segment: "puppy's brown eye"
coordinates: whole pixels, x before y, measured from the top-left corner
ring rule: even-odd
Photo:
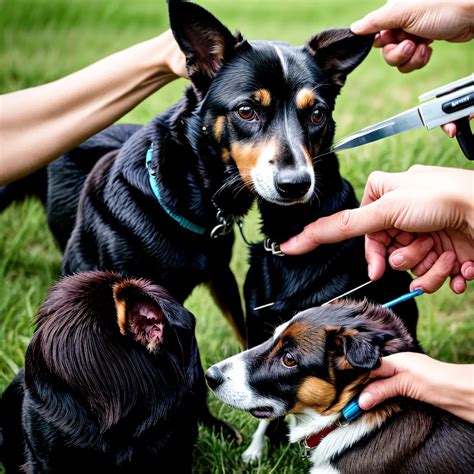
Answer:
[[[324,111],[321,108],[317,107],[313,110],[311,117],[311,122],[315,125],[320,125],[323,121],[325,117]]]
[[[255,110],[251,107],[247,105],[241,105],[237,110],[238,115],[244,120],[249,121],[250,121],[256,118],[256,114]]]
[[[297,365],[296,361],[290,352],[286,352],[283,356],[281,360],[283,365],[286,367],[290,368],[293,367]]]

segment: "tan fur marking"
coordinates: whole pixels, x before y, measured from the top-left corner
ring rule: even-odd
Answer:
[[[118,283],[113,285],[113,296],[116,308],[117,316],[117,321],[121,335],[126,335],[127,319],[127,311],[126,304],[125,300],[120,298],[119,294],[122,288],[126,287],[128,282]]]
[[[306,88],[303,88],[297,93],[296,98],[296,105],[298,109],[300,109],[309,108],[313,106],[316,100],[316,95],[314,91],[310,89]]]
[[[215,120],[214,129],[214,134],[217,141],[220,141],[222,134],[225,117],[224,116],[220,116]]]
[[[331,404],[334,399],[336,392],[334,386],[330,383],[316,377],[310,376],[305,379],[305,380],[299,388],[297,394],[297,402],[294,407],[290,411],[290,413],[299,413],[304,408],[310,408],[320,413],[324,412],[327,407]]]
[[[222,161],[227,164],[230,160],[230,154],[229,149],[225,148],[222,151],[221,158],[222,156]]]
[[[270,105],[271,101],[271,97],[270,92],[266,89],[258,89],[253,95],[254,100],[259,103],[262,107],[267,107]]]
[[[270,160],[274,159],[277,151],[276,141],[272,140],[271,141],[261,144],[242,143],[238,142],[231,144],[231,155],[236,164],[240,174],[245,184],[250,188],[252,187],[252,181],[250,173],[257,164],[259,159]]]
[[[312,167],[313,164],[311,155],[305,145],[300,145],[300,148],[302,151],[309,166]],[[319,148],[318,149],[319,151]]]

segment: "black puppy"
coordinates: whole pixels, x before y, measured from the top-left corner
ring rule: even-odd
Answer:
[[[206,390],[194,332],[195,318],[160,287],[143,280],[124,279],[113,273],[86,272],[63,279],[53,287],[37,315],[37,327],[26,353],[25,370],[20,372],[4,393],[1,402],[3,442],[3,462],[8,472],[48,473],[85,472],[92,467],[98,472],[191,472],[192,451],[197,435],[198,409],[205,409]]]
[[[265,245],[260,244],[251,246],[250,268],[245,283],[246,314],[248,333],[248,346],[252,347],[266,339],[274,328],[296,312],[325,302],[368,281],[367,268],[364,256],[363,238],[351,239],[338,244],[322,246],[310,253],[302,256],[275,256],[276,245],[303,230],[304,226],[319,218],[344,209],[358,207],[352,186],[340,176],[336,154],[327,152],[333,143],[335,125],[332,115],[336,98],[345,82],[347,76],[366,56],[372,45],[372,36],[355,36],[348,30],[341,29],[322,32],[310,39],[304,48],[295,48],[282,44],[266,45],[261,51],[262,56],[276,56],[266,74],[260,73],[258,84],[265,93],[268,104],[265,108],[251,104],[246,112],[251,119],[251,131],[240,144],[242,148],[256,141],[269,144],[248,171],[253,185],[264,199],[259,200],[263,232],[267,239]],[[410,279],[407,274],[388,270],[382,280],[355,294],[355,297],[366,297],[375,302],[383,303],[408,291]],[[417,316],[416,305],[411,301],[395,308],[411,333],[415,337]],[[254,309],[270,303],[275,303],[260,309]]]

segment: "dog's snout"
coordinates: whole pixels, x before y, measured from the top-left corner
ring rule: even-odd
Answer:
[[[305,170],[301,171],[291,170],[281,170],[275,177],[275,187],[282,197],[293,199],[301,198],[307,193],[311,186],[311,175]]]
[[[215,390],[218,386],[224,382],[224,377],[222,371],[215,365],[213,366],[212,366],[206,371],[205,376],[208,386],[212,389],[210,390]]]

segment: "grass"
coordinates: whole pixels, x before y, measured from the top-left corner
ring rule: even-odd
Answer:
[[[0,45],[0,91],[5,92],[32,86],[56,79],[120,49],[160,33],[167,25],[165,2],[141,0],[34,0],[0,0]],[[23,356],[33,329],[32,319],[48,288],[60,275],[60,254],[49,232],[43,209],[37,201],[26,201],[12,206],[0,215],[0,323],[0,390],[3,390],[23,363]],[[335,115],[339,137],[416,104],[418,95],[435,87],[465,76],[473,70],[473,44],[436,43],[429,66],[407,76],[385,65],[377,51],[373,51],[363,65],[350,76],[339,100]],[[229,1],[207,0],[201,2],[233,30],[239,28],[250,39],[278,39],[299,45],[320,29],[349,24],[378,5],[378,1],[326,0],[293,0]],[[360,197],[367,177],[372,170],[401,171],[416,163],[460,167],[470,167],[454,142],[449,140],[438,129],[430,133],[420,130],[374,144],[356,151],[340,153],[342,173],[352,182]],[[427,353],[446,361],[465,362],[473,360],[472,344],[474,299],[472,292],[456,297],[446,287],[435,294],[419,298],[420,320],[420,337]],[[245,467],[239,459],[244,448],[227,444],[201,427],[195,458],[195,473],[304,473],[308,465],[301,458],[300,448],[293,446],[272,450],[260,465]],[[205,367],[239,350],[234,337],[204,288],[197,288],[186,303],[198,319],[197,334]],[[145,123],[179,98],[185,84],[182,79],[162,89],[127,115],[120,121]],[[213,399],[209,399],[213,412],[235,424],[243,433],[247,443],[256,423],[250,416],[235,411]],[[232,266],[241,285],[246,271],[246,249],[238,236]],[[258,219],[254,211],[244,224],[248,234],[255,239],[258,234]]]

